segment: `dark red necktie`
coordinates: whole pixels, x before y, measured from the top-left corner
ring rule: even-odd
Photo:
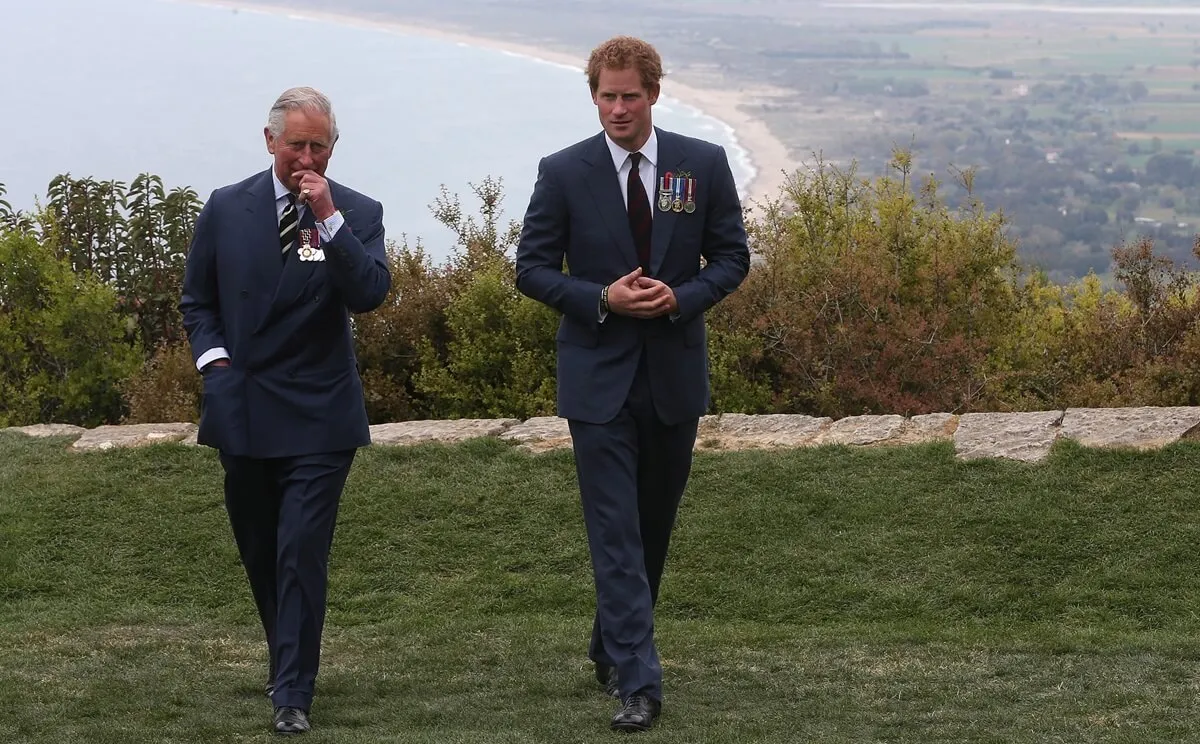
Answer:
[[[640,263],[645,273],[649,273],[651,241],[652,219],[648,197],[639,173],[639,165],[642,158],[642,153],[630,153],[631,165],[627,186],[628,202],[627,206],[629,223]]]

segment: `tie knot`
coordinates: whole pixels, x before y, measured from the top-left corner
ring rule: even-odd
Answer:
[[[643,156],[640,152],[634,152],[630,153],[629,157],[633,169],[636,170],[639,168],[641,160]]]
[[[294,207],[296,203],[296,196],[290,192],[287,192],[285,196],[287,201],[290,206]]]

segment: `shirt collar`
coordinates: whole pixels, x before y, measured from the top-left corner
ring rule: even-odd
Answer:
[[[630,153],[611,139],[605,131],[604,136],[616,169],[619,173]],[[657,136],[656,131],[652,126],[650,136],[639,151],[652,167],[657,168]]]
[[[286,186],[280,181],[273,166],[270,169],[274,186],[275,199],[277,202],[290,193]]]

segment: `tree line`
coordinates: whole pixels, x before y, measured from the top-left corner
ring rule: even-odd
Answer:
[[[1062,284],[1021,263],[1003,213],[990,211],[974,194],[973,171],[957,173],[952,204],[938,179],[914,177],[911,152],[895,151],[887,174],[869,177],[821,162],[793,173],[775,198],[747,208],[747,225],[755,261],[744,285],[707,315],[714,412],[799,413],[836,417],[860,414],[1039,410],[1081,406],[1196,405],[1200,402],[1200,286],[1187,270],[1146,238],[1112,248],[1111,285],[1094,274]],[[128,184],[62,175],[50,182],[45,206],[31,213],[11,209],[0,185],[0,426],[53,422],[86,424],[197,420],[201,391],[177,308],[187,248],[202,202],[190,188],[166,189],[157,176],[142,174]],[[394,287],[382,308],[352,320],[371,422],[433,418],[554,416],[556,312],[517,293],[513,258],[520,225],[504,216],[502,183],[487,179],[471,187],[471,207],[443,188],[430,209],[457,237],[449,258],[436,262],[418,243],[388,243]]]

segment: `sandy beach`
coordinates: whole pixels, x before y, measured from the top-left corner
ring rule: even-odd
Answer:
[[[798,166],[789,156],[786,146],[771,133],[765,123],[744,112],[741,107],[756,102],[757,94],[740,91],[691,87],[672,80],[669,74],[663,83],[662,96],[691,106],[717,119],[732,129],[737,143],[746,151],[755,174],[745,188],[749,201],[758,201],[777,197],[786,179],[785,173],[792,173]],[[191,4],[242,10],[253,10],[350,26],[357,26],[407,35],[428,37],[532,58],[577,69],[581,72],[580,86],[587,85],[581,75],[587,60],[573,55],[541,49],[535,46],[501,40],[407,22],[326,12],[258,2],[237,2],[233,0],[174,0]]]

